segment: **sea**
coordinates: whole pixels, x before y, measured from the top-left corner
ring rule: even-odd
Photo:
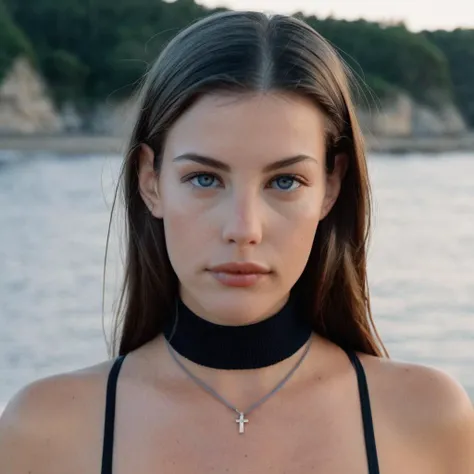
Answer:
[[[113,303],[120,285],[121,267],[120,212],[114,220],[105,281],[104,313],[102,308],[104,256],[113,193],[122,159],[117,155],[61,155],[39,152],[0,151],[0,411],[17,391],[33,381],[56,373],[73,370],[100,362],[107,358]],[[474,153],[412,154],[398,155],[371,154],[368,158],[374,204],[373,228],[368,257],[368,271],[373,313],[376,325],[392,358],[436,367],[447,372],[460,382],[474,402]]]

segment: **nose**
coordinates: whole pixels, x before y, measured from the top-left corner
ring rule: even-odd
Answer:
[[[241,198],[236,197],[227,208],[225,212],[223,231],[222,235],[225,242],[236,244],[240,246],[255,245],[260,243],[262,239],[262,220],[259,210],[259,206],[257,199],[247,196]]]

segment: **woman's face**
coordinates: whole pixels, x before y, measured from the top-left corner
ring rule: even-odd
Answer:
[[[147,145],[142,146],[139,173],[141,194],[154,216],[163,219],[169,259],[181,283],[181,296],[185,304],[198,314],[214,322],[227,325],[249,324],[270,316],[285,303],[291,289],[303,272],[309,256],[319,221],[328,214],[337,197],[344,168],[343,156],[337,157],[335,174],[327,175],[325,171],[325,120],[323,114],[307,99],[287,94],[266,94],[248,95],[208,95],[201,98],[177,120],[169,131],[164,147],[162,165],[158,176],[152,171],[153,153]],[[220,269],[215,267],[228,263],[252,263],[260,268],[231,267]],[[237,270],[249,274],[234,275]]]

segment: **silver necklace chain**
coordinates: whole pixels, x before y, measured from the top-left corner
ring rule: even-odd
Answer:
[[[241,411],[229,402],[201,379],[192,373],[178,358],[175,352],[172,348],[168,340],[165,337],[166,344],[171,355],[176,362],[187,375],[198,385],[225,405],[230,409],[238,414],[239,418],[235,420],[239,425],[239,432],[240,434],[244,433],[245,422],[246,423],[250,422],[246,417],[254,410],[282,388],[302,363],[309,351],[312,340],[310,336],[303,353],[295,365],[279,383],[267,394],[256,402],[249,406],[246,411]],[[176,313],[176,319],[170,340],[176,328],[178,315]]]

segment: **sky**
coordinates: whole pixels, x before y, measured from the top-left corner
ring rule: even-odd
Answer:
[[[210,7],[223,6],[236,10],[256,10],[267,11],[271,13],[294,13],[298,11],[324,18],[332,14],[336,18],[354,19],[361,18],[376,21],[404,21],[409,29],[416,31],[424,29],[453,29],[457,27],[467,27],[474,28],[474,1],[470,0],[332,0],[328,1],[308,0],[197,0],[197,2]]]

